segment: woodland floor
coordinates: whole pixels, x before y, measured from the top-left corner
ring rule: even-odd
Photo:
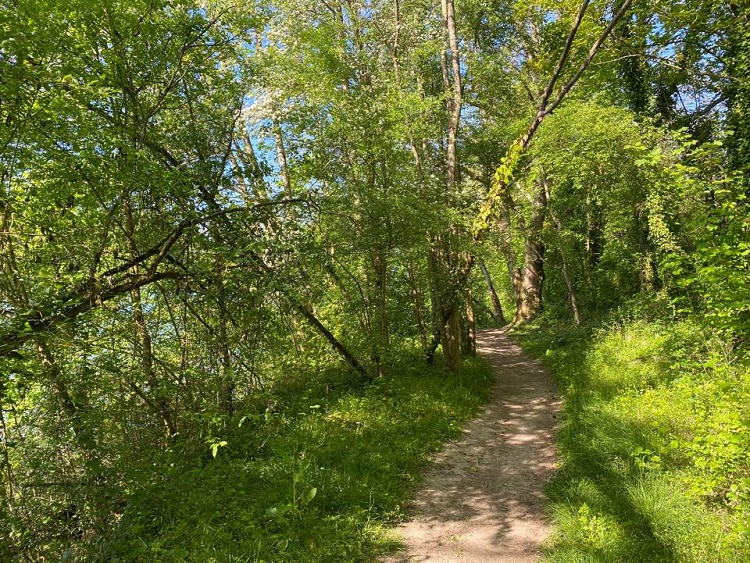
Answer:
[[[412,511],[412,519],[399,527],[405,541],[405,552],[387,559],[385,563],[494,563],[539,561],[541,544],[551,532],[543,510],[543,489],[555,470],[555,450],[553,441],[560,404],[557,391],[551,377],[538,362],[529,358],[497,328],[478,332],[478,353],[492,363],[497,379],[489,400],[481,414],[464,428],[462,438],[450,444],[439,454],[425,476],[423,488],[417,494]]]

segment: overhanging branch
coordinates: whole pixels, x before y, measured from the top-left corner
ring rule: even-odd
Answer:
[[[587,55],[571,78],[562,86],[551,103],[549,101],[555,86],[561,75],[584,14],[589,4],[589,0],[583,0],[565,43],[562,53],[545,89],[534,117],[524,134],[511,144],[495,173],[490,190],[474,222],[474,239],[479,241],[489,229],[490,223],[496,204],[506,198],[506,194],[516,168],[522,156],[545,117],[551,114],[560,104],[589,66],[604,42],[629,9],[634,0],[625,0],[620,8],[613,16],[609,23],[592,45]]]

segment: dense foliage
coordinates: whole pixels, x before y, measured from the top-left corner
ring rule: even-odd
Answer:
[[[588,408],[633,418],[637,397],[652,409],[671,396],[689,421],[632,444],[622,444],[629,482],[611,472],[613,491],[645,486],[688,489],[673,505],[712,511],[729,535],[717,552],[734,558],[747,512],[747,459],[711,437],[726,434],[746,447],[746,357],[750,332],[750,248],[749,9],[739,2],[484,0],[253,0],[239,4],[223,0],[0,0],[0,560],[366,560],[378,550],[377,527],[400,516],[399,507],[426,452],[475,407],[486,382],[473,358],[475,325],[510,320],[518,327],[544,314],[562,328],[586,331],[616,310],[627,317],[638,302],[656,303],[658,323],[604,331],[585,355],[561,358],[551,352],[569,392],[568,430],[585,435],[599,424]],[[599,361],[632,334],[659,364],[630,379]],[[686,473],[652,478],[652,454]],[[669,547],[670,557],[683,561],[687,543]],[[634,547],[624,542],[609,559],[624,558]],[[627,520],[610,525],[625,534],[637,524]],[[586,365],[577,381],[568,366]]]

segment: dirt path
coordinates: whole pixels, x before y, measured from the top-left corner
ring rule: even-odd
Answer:
[[[537,362],[529,358],[497,328],[478,332],[478,352],[491,362],[497,375],[497,381],[483,413],[466,427],[461,440],[449,444],[436,458],[434,465],[425,476],[423,490],[418,493],[414,509],[414,519],[401,525],[407,551],[384,563],[428,562],[433,563],[494,563],[539,561],[542,542],[550,531],[543,514],[543,488],[555,468],[553,438],[559,406],[555,387],[550,377]]]

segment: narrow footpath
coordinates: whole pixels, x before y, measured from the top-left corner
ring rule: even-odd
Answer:
[[[497,377],[491,396],[481,415],[466,426],[462,438],[449,444],[436,456],[434,464],[425,475],[423,488],[417,495],[413,509],[413,519],[400,526],[407,547],[404,553],[387,559],[385,563],[484,563],[537,562],[541,556],[540,546],[551,532],[543,511],[543,488],[555,470],[555,452],[553,441],[560,404],[552,378],[538,362],[529,358],[498,329],[488,329],[477,333],[478,353],[491,362]]]

